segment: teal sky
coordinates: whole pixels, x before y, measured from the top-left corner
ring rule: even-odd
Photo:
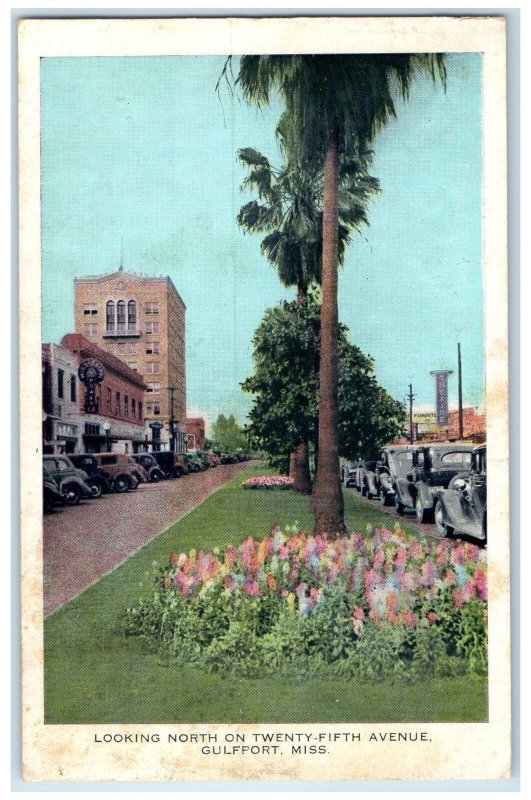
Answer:
[[[275,165],[280,163],[273,131],[281,108],[258,110],[222,86],[221,99],[214,91],[225,57],[154,57],[114,58],[42,58],[42,247],[43,341],[57,341],[73,328],[73,277],[113,272],[119,266],[122,236],[124,268],[149,275],[170,275],[187,306],[187,396],[189,413],[203,413],[212,420],[219,412],[234,413],[243,421],[251,400],[238,387],[252,369],[250,341],[266,307],[295,294],[281,287],[274,270],[260,252],[260,236],[244,235],[234,222],[240,206],[249,199],[239,191],[244,174],[235,157],[239,147],[253,146],[265,153]],[[369,207],[370,226],[354,236],[340,275],[339,302],[341,320],[350,327],[352,340],[375,359],[377,378],[397,399],[404,399],[411,381],[419,404],[433,405],[434,391],[430,369],[456,369],[457,341],[462,345],[465,404],[482,403],[484,373],[481,202],[481,54],[453,54],[448,57],[448,90],[419,78],[407,103],[399,103],[398,115],[375,140],[372,174],[380,180],[381,192]],[[450,404],[457,400],[457,379],[450,377]]]

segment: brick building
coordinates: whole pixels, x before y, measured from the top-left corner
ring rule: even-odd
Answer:
[[[205,421],[202,417],[186,418],[186,425],[187,437],[186,441],[187,445],[187,449],[192,450],[199,449],[203,449],[205,444]]]
[[[71,412],[73,421],[77,424],[79,432],[76,451],[81,452],[100,452],[111,448],[116,451],[127,452],[134,452],[145,448],[144,407],[145,384],[142,377],[122,361],[79,334],[68,334],[61,340],[61,350],[69,352],[76,365],[76,375],[79,364],[89,359],[96,359],[102,363],[104,370],[103,380],[95,385],[95,411],[88,411],[86,407],[86,387],[78,378],[76,395],[77,401],[77,416]]]
[[[75,279],[75,331],[87,339],[125,362],[131,370],[143,375],[146,385],[144,401],[145,434],[151,450],[166,449],[172,445],[172,422],[175,449],[183,451],[185,441],[186,393],[185,366],[185,306],[170,277],[147,277],[121,269],[111,274]]]
[[[484,414],[481,413],[479,409],[472,407],[463,408],[463,438],[469,440],[479,442],[485,441],[486,435],[486,423]],[[459,414],[458,410],[449,411],[448,420],[448,438],[451,440],[459,438]]]

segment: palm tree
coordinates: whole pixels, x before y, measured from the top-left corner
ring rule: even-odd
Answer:
[[[293,157],[281,169],[275,169],[266,157],[253,148],[245,148],[238,151],[239,160],[250,171],[241,188],[256,190],[260,201],[252,200],[241,208],[237,218],[238,224],[248,232],[267,233],[261,244],[262,252],[277,269],[280,280],[284,286],[297,286],[297,301],[300,305],[306,301],[309,284],[321,282],[321,266],[323,221],[322,200],[323,194],[322,171],[314,161],[303,163]],[[378,190],[378,182],[366,173],[371,154],[366,153],[358,160],[343,160],[339,175],[338,262],[342,263],[352,230],[368,223],[365,209],[370,195]],[[294,489],[309,495],[312,489],[309,462],[308,441],[301,441],[292,451],[290,457],[290,474],[294,479]],[[277,133],[283,150],[289,152],[288,138],[290,134],[287,120],[282,118]]]
[[[318,461],[314,492],[315,533],[327,532],[334,537],[345,532],[343,501],[339,471],[337,386],[338,380],[338,324],[337,291],[339,201],[338,185],[341,160],[365,151],[378,131],[396,114],[396,97],[408,98],[411,85],[418,72],[426,72],[435,80],[438,76],[444,84],[446,75],[443,54],[358,54],[350,55],[286,56],[242,56],[237,80],[247,101],[268,104],[271,92],[276,89],[284,100],[286,118],[289,122],[290,146],[300,160],[315,161],[323,171],[322,293]]]

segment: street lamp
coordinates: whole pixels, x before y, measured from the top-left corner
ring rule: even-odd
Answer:
[[[111,426],[110,424],[107,420],[104,424],[103,422],[103,428],[105,432],[106,436],[106,446],[107,452],[111,452],[111,445],[110,434]]]

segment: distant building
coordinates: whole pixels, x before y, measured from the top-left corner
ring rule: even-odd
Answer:
[[[468,440],[480,442],[485,441],[486,435],[486,422],[485,415],[477,408],[471,407],[463,408],[463,438]],[[458,410],[449,411],[448,420],[448,438],[452,440],[459,438],[459,414]]]
[[[205,420],[199,416],[195,418],[186,418],[186,441],[187,449],[190,450],[200,449],[204,448],[205,442]]]
[[[144,424],[144,402],[145,384],[142,377],[122,361],[79,334],[68,334],[62,338],[60,351],[69,353],[77,373],[80,364],[90,359],[100,361],[104,369],[103,379],[95,385],[95,400],[93,409],[87,409],[86,395],[88,387],[78,379],[77,384],[75,410],[71,403],[70,413],[78,428],[77,452],[100,452],[109,449],[122,452],[135,452],[146,449],[146,436]]]
[[[111,274],[74,279],[76,332],[106,351],[125,361],[129,368],[144,376],[146,384],[144,400],[145,432],[149,448],[154,450],[167,449],[174,444],[176,450],[184,451],[186,406],[185,355],[185,306],[170,277],[147,277],[121,269]]]
[[[43,420],[43,450],[44,454],[72,453],[79,450],[80,425],[79,412],[79,383],[77,375],[78,363],[76,357],[68,350],[52,343],[42,344],[42,398]]]

